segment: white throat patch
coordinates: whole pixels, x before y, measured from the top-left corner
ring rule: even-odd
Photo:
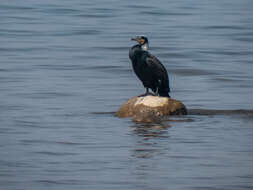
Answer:
[[[142,50],[147,51],[148,51],[149,46],[148,43],[146,43],[141,46]]]

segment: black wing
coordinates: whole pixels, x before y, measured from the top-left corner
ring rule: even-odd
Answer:
[[[149,55],[146,59],[146,64],[147,62],[148,67],[152,69],[153,73],[158,80],[164,80],[168,82],[168,76],[167,71],[160,61],[154,56],[150,54]]]
[[[154,56],[150,54],[149,54],[147,58],[146,57],[146,62],[149,68],[151,69],[154,76],[159,82],[160,84],[158,88],[158,92],[160,91],[159,95],[163,94],[162,95],[166,94],[170,92],[169,81],[167,71],[166,69],[158,59]]]

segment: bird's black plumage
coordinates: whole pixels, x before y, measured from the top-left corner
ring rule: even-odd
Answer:
[[[147,51],[148,47],[148,40],[146,37],[142,36],[138,36],[137,38],[131,39],[138,42],[138,44],[130,48],[129,54],[129,58],[131,59],[134,72],[141,81],[146,89],[146,95],[148,94],[148,90],[149,88],[158,95],[166,97],[170,97],[169,94],[170,91],[168,75],[166,69],[158,59]]]

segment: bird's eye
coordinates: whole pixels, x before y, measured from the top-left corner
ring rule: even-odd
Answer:
[[[138,41],[139,44],[144,44],[145,40],[141,38],[139,38]]]

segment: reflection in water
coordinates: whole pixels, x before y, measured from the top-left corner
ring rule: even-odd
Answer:
[[[137,135],[137,140],[136,145],[133,151],[133,155],[131,156],[138,158],[150,158],[155,156],[156,155],[165,153],[163,148],[165,143],[167,144],[168,140],[170,136],[169,135],[168,129],[172,127],[169,123],[170,122],[190,122],[194,121],[193,119],[185,117],[172,117],[174,118],[167,117],[163,117],[160,123],[136,123],[132,126],[133,130],[133,133]]]
[[[137,139],[137,143],[133,151],[133,155],[131,156],[138,158],[150,158],[158,154],[162,154],[162,150],[160,145],[157,142],[152,140],[160,139],[169,138],[168,132],[168,128],[171,127],[169,124],[136,124],[133,126],[133,133],[137,135],[139,138]]]
[[[147,181],[149,181],[151,176],[154,175],[155,171],[159,171],[160,164],[158,160],[167,153],[168,150],[165,148],[169,141],[169,133],[168,129],[171,127],[168,123],[164,123],[158,124],[153,123],[145,124],[138,123],[132,126],[133,137],[135,141],[133,144],[133,148],[130,151],[131,156],[134,160],[133,166],[131,172],[136,178],[138,182],[138,186],[142,186],[145,190],[147,187]],[[151,177],[154,178],[155,176]]]
[[[137,124],[133,126],[134,130],[133,131],[139,136],[145,137],[145,140],[149,140],[147,139],[155,137],[164,138],[168,138],[168,133],[167,129],[172,126],[168,125],[170,124],[162,124],[164,123],[158,124],[154,124],[150,123],[152,124]]]

